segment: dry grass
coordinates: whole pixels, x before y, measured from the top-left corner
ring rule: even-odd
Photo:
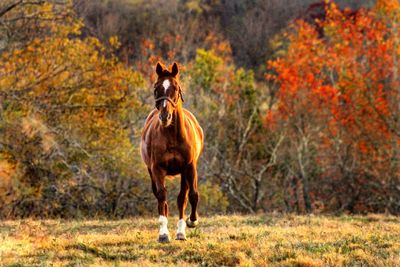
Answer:
[[[170,266],[235,266],[344,266],[400,266],[400,217],[378,215],[329,217],[317,216],[269,215],[256,216],[221,216],[202,218],[200,228],[192,230],[188,229],[188,241],[173,241],[168,244],[161,244],[157,242],[158,227],[156,218],[135,218],[115,221],[97,220],[76,221],[46,220],[39,221],[33,220],[6,221],[0,222],[0,266],[157,266],[161,265]],[[171,218],[169,226],[171,234],[175,233],[176,218]]]

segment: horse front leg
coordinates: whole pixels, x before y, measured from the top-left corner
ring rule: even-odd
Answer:
[[[186,223],[184,219],[184,213],[187,203],[187,197],[189,188],[188,185],[187,178],[183,175],[185,174],[181,174],[181,187],[180,192],[177,199],[177,204],[179,211],[179,220],[177,224],[177,229],[176,240],[186,240],[185,227],[186,229]]]
[[[192,210],[189,218],[187,218],[186,223],[189,228],[193,228],[197,226],[198,224],[198,215],[197,210],[199,199],[198,185],[198,181],[196,165],[195,163],[191,163],[185,170],[184,175],[187,180],[189,188],[189,201],[191,205]]]
[[[152,190],[158,201],[159,222],[160,228],[159,233],[159,237],[158,241],[162,243],[170,242],[170,238],[168,228],[168,210],[167,195],[167,191],[165,187],[165,178],[166,172],[161,170],[154,169],[150,171],[151,175],[152,179]]]

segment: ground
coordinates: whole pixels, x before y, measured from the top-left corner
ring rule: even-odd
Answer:
[[[167,244],[158,244],[157,239],[158,231],[157,218],[135,218],[120,220],[32,220],[0,221],[0,266],[167,266],[314,266],[400,266],[400,217],[379,215],[357,216],[303,216],[266,214],[254,216],[215,216],[201,219],[199,229],[187,229],[188,241],[173,241]],[[172,236],[175,235],[177,218],[170,218],[169,226]]]

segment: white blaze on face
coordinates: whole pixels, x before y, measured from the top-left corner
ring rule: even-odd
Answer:
[[[168,226],[167,228],[168,220],[165,216],[160,215],[162,216],[159,217],[160,230],[159,234],[160,236],[163,235],[169,235]]]
[[[165,95],[167,94],[167,90],[170,86],[170,81],[167,79],[163,81],[162,86],[163,86],[165,91]],[[164,100],[163,103],[164,108],[165,108],[167,104],[167,100]]]
[[[166,94],[168,88],[170,87],[170,82],[167,78],[166,80],[164,80],[162,84],[164,88]]]
[[[180,219],[177,224],[178,230],[177,228],[177,233],[183,233],[181,234],[185,235],[186,222],[182,219]]]

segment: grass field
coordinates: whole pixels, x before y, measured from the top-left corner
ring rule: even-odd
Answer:
[[[62,220],[25,220],[0,222],[0,252],[1,266],[155,266],[163,265],[178,266],[198,265],[203,266],[341,266],[400,266],[400,217],[378,215],[329,217],[320,216],[268,215],[252,216],[221,216],[202,218],[198,229],[187,229],[188,241],[173,241],[167,244],[157,243],[158,231],[157,218],[135,218],[115,221],[99,220],[66,221]],[[173,238],[175,232],[177,218],[170,218],[169,227]]]

